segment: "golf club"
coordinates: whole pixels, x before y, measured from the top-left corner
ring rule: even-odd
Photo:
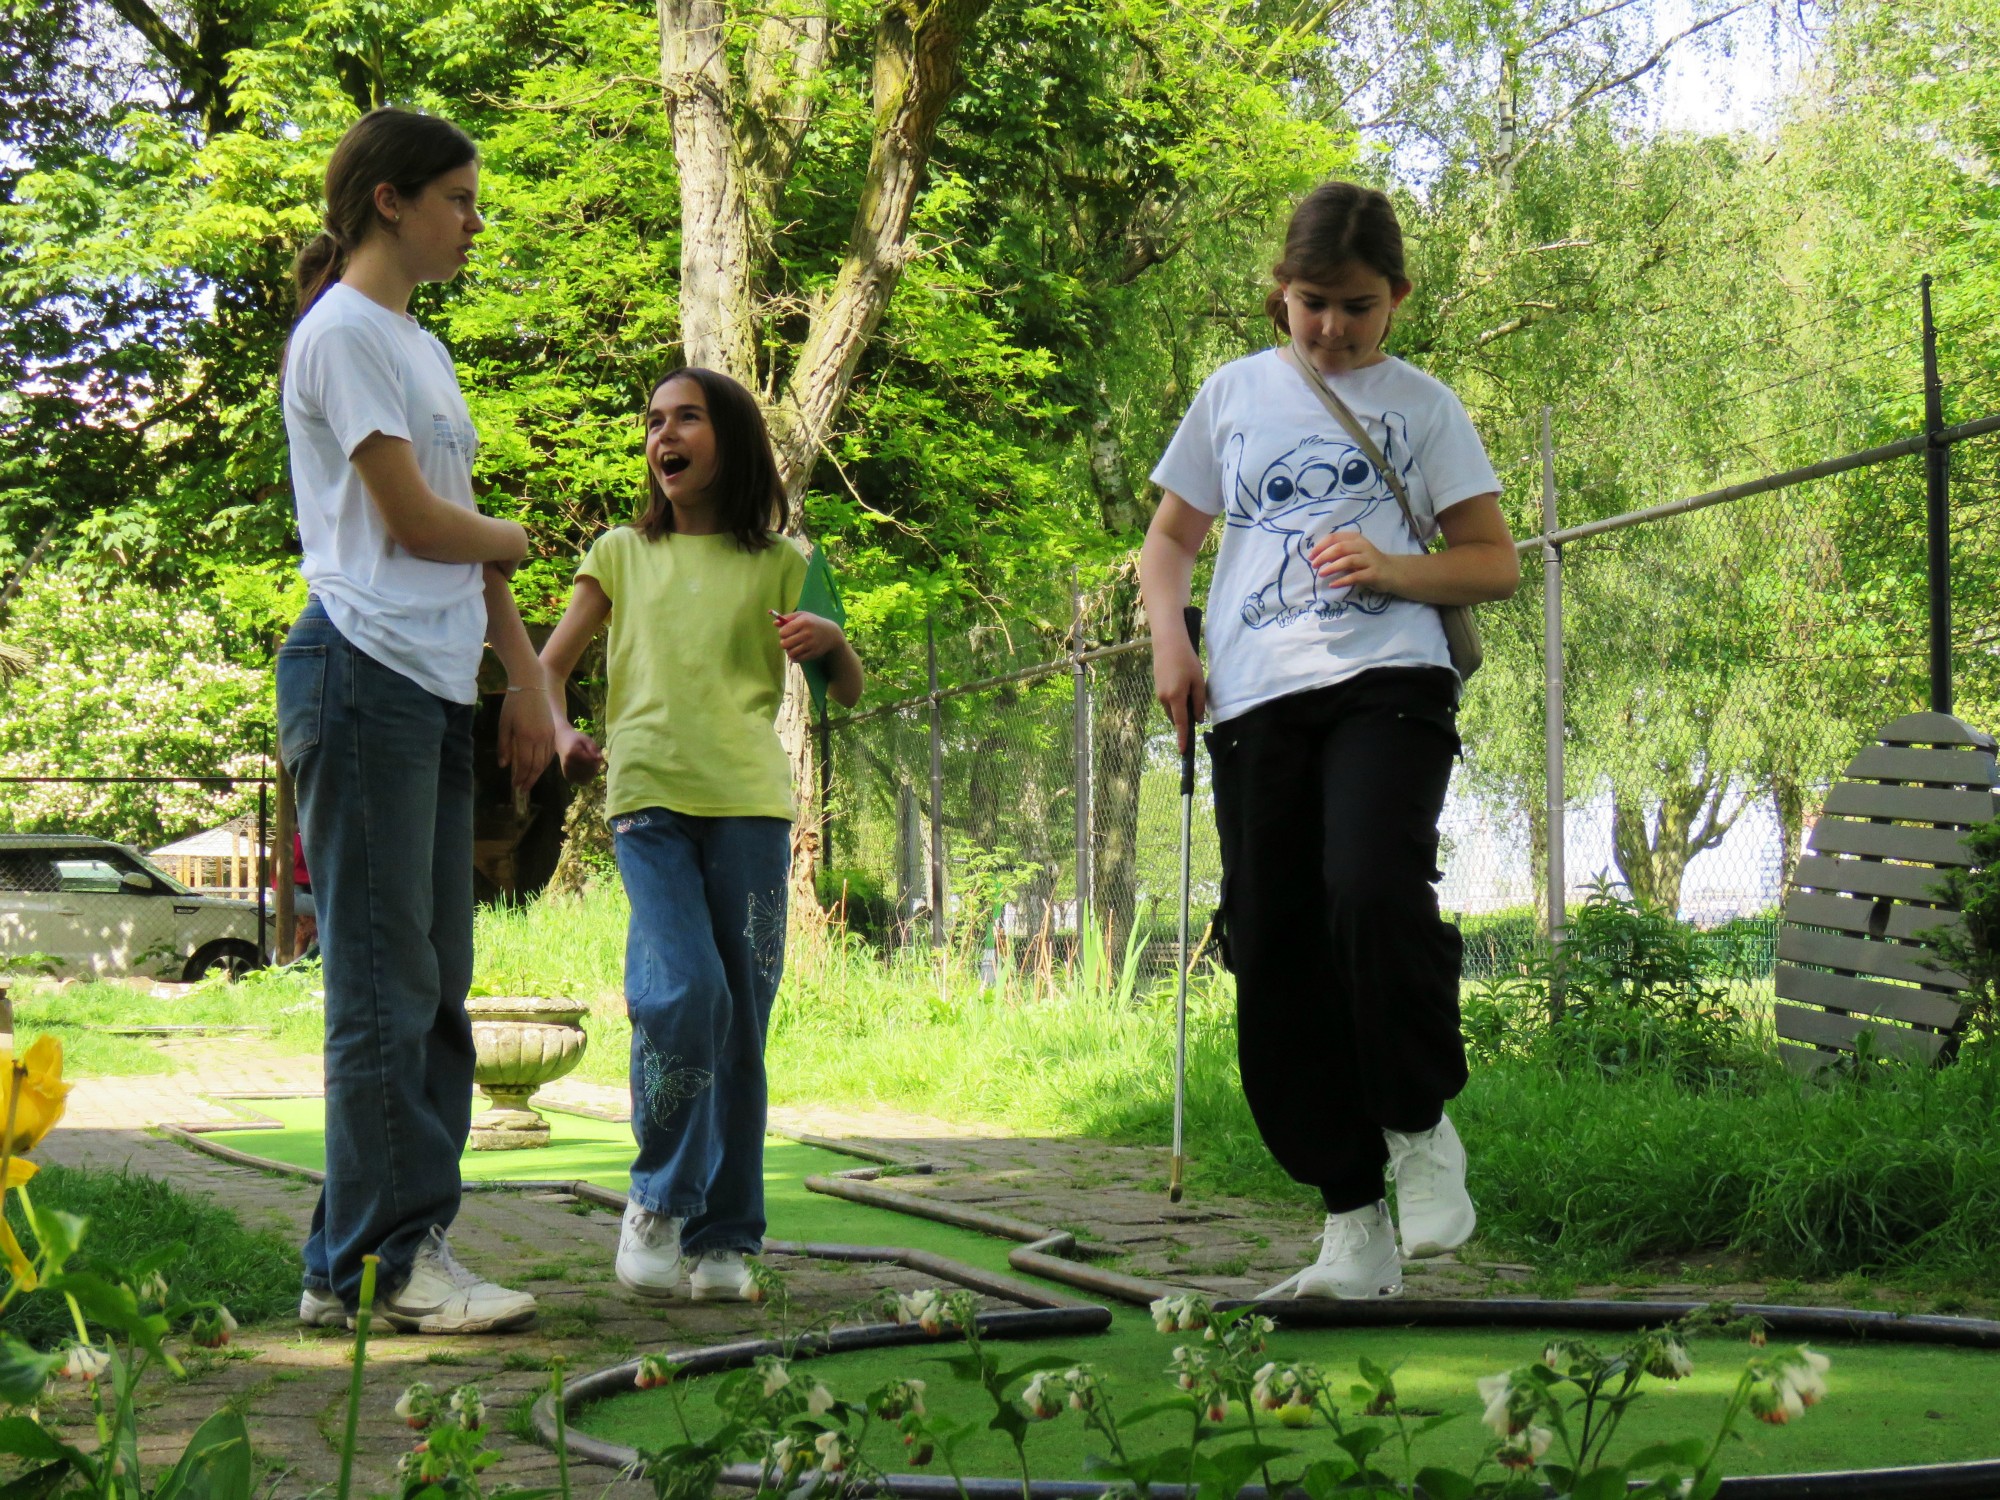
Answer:
[[[1169,1202],[1178,1204],[1183,1197],[1184,1133],[1188,977],[1191,838],[1195,767],[1195,696],[1191,689],[1186,700],[1186,738],[1181,750],[1181,806],[1177,970],[1176,1042]],[[1195,605],[1184,607],[1184,622],[1199,663],[1203,612]]]

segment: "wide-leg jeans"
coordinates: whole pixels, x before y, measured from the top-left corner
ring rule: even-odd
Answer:
[[[784,959],[791,824],[772,817],[700,817],[654,807],[612,818],[616,858],[630,902],[625,984],[632,1029],[630,1077],[636,1156],[631,1172],[631,1200],[649,1212],[682,1219],[681,1245],[689,1256],[713,1250],[757,1252],[765,1230],[763,1148],[769,1103],[763,1050]]]
[[[304,1252],[306,1286],[334,1290],[351,1309],[358,1302],[363,1255],[380,1255],[378,1286],[391,1291],[406,1279],[417,1249],[433,1228],[449,1228],[461,1203],[460,1158],[470,1126],[474,1052],[465,1001],[472,975],[472,707],[442,699],[352,646],[313,599],[278,651],[277,682],[280,752],[297,786],[301,831],[317,907],[325,993],[326,1175]]]

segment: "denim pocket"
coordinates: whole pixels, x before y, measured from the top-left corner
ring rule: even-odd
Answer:
[[[318,745],[321,736],[328,647],[321,645],[281,646],[277,656],[276,673],[279,749],[287,770],[295,771],[299,761]]]

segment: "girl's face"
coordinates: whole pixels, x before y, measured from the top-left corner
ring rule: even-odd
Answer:
[[[1410,283],[1392,283],[1387,277],[1359,262],[1351,262],[1341,270],[1320,281],[1297,279],[1280,283],[1292,338],[1323,374],[1337,375],[1378,363],[1384,358],[1380,347],[1386,335],[1390,316],[1411,290]]]
[[[413,197],[403,197],[386,185],[377,190],[377,204],[389,218],[402,268],[417,282],[449,282],[468,262],[474,238],[486,227],[477,207],[479,168],[474,161],[434,179]]]
[[[684,375],[664,383],[654,393],[646,415],[646,459],[651,474],[678,513],[688,508],[700,508],[708,503],[708,491],[717,474],[715,435],[701,385]]]

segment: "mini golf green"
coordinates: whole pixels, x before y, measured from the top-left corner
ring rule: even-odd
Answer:
[[[1745,1421],[1724,1460],[1729,1473],[1760,1474],[1983,1460],[2000,1454],[2000,1354],[1922,1345],[1830,1340],[1816,1345],[1833,1358],[1828,1401],[1785,1428]],[[1422,1440],[1419,1462],[1469,1466],[1494,1440],[1478,1421],[1477,1378],[1534,1360],[1550,1337],[1537,1331],[1413,1329],[1279,1331],[1270,1341],[1271,1359],[1313,1362],[1335,1378],[1352,1375],[1361,1356],[1393,1366],[1405,1409],[1455,1413],[1458,1419]],[[771,1237],[919,1248],[1008,1274],[1009,1244],[977,1233],[805,1191],[803,1177],[856,1166],[852,1157],[773,1137],[765,1154]],[[1114,1305],[1112,1329],[1101,1335],[993,1345],[1006,1365],[1046,1354],[1093,1366],[1123,1411],[1150,1404],[1172,1390],[1165,1371],[1172,1345],[1187,1336],[1162,1337],[1141,1309]],[[626,1124],[551,1112],[555,1142],[541,1151],[465,1154],[467,1177],[489,1180],[584,1180],[623,1191],[632,1146]],[[1620,1446],[1712,1433],[1748,1351],[1741,1341],[1708,1336],[1692,1344],[1697,1373],[1677,1385],[1651,1381],[1621,1430]],[[890,1379],[915,1375],[927,1379],[930,1410],[947,1420],[989,1417],[983,1391],[955,1381],[942,1361],[959,1350],[942,1341],[935,1349],[892,1348],[833,1355],[811,1362],[811,1373],[844,1399],[858,1402]],[[323,1162],[323,1109],[319,1099],[255,1100],[282,1128],[215,1133],[215,1138],[246,1152],[313,1168]],[[679,1440],[667,1392],[655,1390],[616,1396],[578,1412],[574,1425],[593,1436],[645,1450]],[[1038,1475],[1078,1478],[1087,1455],[1102,1446],[1067,1412],[1036,1430],[1028,1451]],[[1009,1475],[1014,1459],[1004,1437],[981,1430],[965,1442],[960,1462],[966,1474]],[[1182,1417],[1139,1423],[1127,1437],[1135,1450],[1153,1450],[1185,1437]],[[697,1433],[712,1426],[711,1383],[695,1380],[682,1395]],[[1324,1428],[1292,1432],[1265,1425],[1264,1436],[1305,1452],[1328,1442]],[[868,1456],[893,1473],[902,1471],[902,1443],[885,1428]],[[1590,1341],[1607,1350],[1618,1345],[1613,1334]]]
[[[1830,1343],[1818,1346],[1833,1359],[1828,1399],[1789,1426],[1777,1429],[1746,1419],[1724,1457],[1727,1473],[1766,1474],[1992,1459],[2000,1449],[2000,1356],[1971,1350],[1867,1343]],[[1479,1422],[1478,1378],[1534,1360],[1549,1336],[1526,1330],[1281,1330],[1269,1340],[1272,1360],[1314,1362],[1343,1388],[1363,1355],[1396,1370],[1398,1395],[1407,1410],[1454,1413],[1457,1419],[1419,1441],[1417,1462],[1468,1468],[1497,1441]],[[1010,1443],[983,1428],[992,1408],[981,1388],[955,1379],[944,1361],[963,1349],[943,1343],[937,1350],[890,1348],[827,1356],[793,1368],[795,1377],[824,1382],[839,1398],[858,1403],[893,1378],[923,1377],[930,1414],[947,1422],[978,1418],[979,1429],[959,1451],[962,1473],[1001,1476],[1017,1473]],[[1712,1337],[1691,1344],[1697,1372],[1677,1385],[1650,1380],[1622,1427],[1615,1454],[1668,1438],[1712,1435],[1749,1351],[1741,1340]],[[1103,1378],[1119,1411],[1132,1411],[1174,1393],[1166,1369],[1174,1339],[1121,1321],[1104,1335],[991,1345],[1006,1367],[1044,1353],[1090,1365]],[[614,1397],[584,1408],[573,1420],[579,1431],[640,1449],[658,1449],[680,1438],[666,1392],[657,1389]],[[1027,1451],[1037,1478],[1084,1478],[1084,1460],[1106,1445],[1071,1411],[1034,1428]],[[1187,1439],[1187,1417],[1174,1414],[1135,1424],[1125,1432],[1129,1452],[1154,1451]],[[1259,1435],[1302,1453],[1331,1452],[1331,1432],[1323,1425],[1294,1432],[1264,1421]],[[696,1434],[714,1428],[713,1377],[690,1382],[682,1397]],[[865,1456],[892,1473],[904,1470],[903,1446],[892,1424],[877,1424]],[[1241,1408],[1233,1410],[1231,1426],[1244,1430]],[[1618,1347],[1613,1337],[1593,1341],[1606,1350]],[[1343,1402],[1343,1418],[1361,1419]]]

